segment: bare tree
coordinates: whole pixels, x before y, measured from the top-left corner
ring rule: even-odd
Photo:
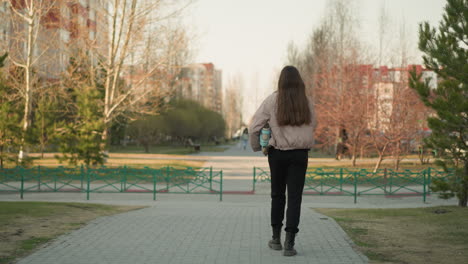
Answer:
[[[387,64],[387,60],[385,58],[388,58],[388,49],[390,42],[389,36],[391,32],[391,21],[386,8],[385,3],[386,2],[383,2],[380,8],[380,10],[378,18],[378,34],[379,40],[378,55],[378,59],[377,64],[380,68],[381,65]],[[384,58],[384,53],[386,55]]]
[[[395,44],[394,52],[387,51],[386,56],[393,64],[399,66],[390,70],[385,67],[379,66],[377,85],[375,90],[378,104],[378,109],[373,133],[381,136],[373,136],[375,149],[380,154],[375,169],[378,169],[384,156],[388,154],[383,151],[384,150],[392,154],[394,162],[394,168],[398,170],[403,157],[412,150],[415,141],[422,130],[426,118],[429,112],[415,92],[410,89],[408,84],[409,72],[409,68],[408,64],[410,60],[409,56],[410,52],[409,42],[409,38],[404,21],[400,25],[398,41]],[[385,68],[385,72],[381,71]]]
[[[10,18],[11,26],[11,41],[9,47],[9,59],[12,64],[19,69],[16,81],[16,88],[18,89],[19,95],[23,98],[24,108],[22,123],[22,136],[19,154],[19,162],[27,157],[25,137],[31,126],[33,105],[33,98],[39,79],[38,73],[40,70],[37,66],[41,63],[41,59],[48,49],[50,44],[43,41],[39,44],[39,39],[44,30],[44,18],[55,5],[55,1],[47,0],[23,0],[19,1],[9,0],[5,0],[8,4],[12,14]]]
[[[231,78],[229,80],[226,87],[226,91],[224,99],[224,109],[223,114],[225,119],[226,125],[226,132],[227,138],[231,138],[237,130],[241,128],[242,124],[242,101],[241,92],[243,89],[244,85],[242,77],[238,74]]]
[[[398,170],[402,159],[404,155],[410,152],[413,147],[415,141],[422,130],[424,118],[429,114],[428,110],[419,99],[413,90],[408,87],[408,70],[400,68],[396,70],[394,75],[398,76],[398,79],[394,79],[389,82],[385,83],[380,82],[376,88],[380,97],[377,99],[378,109],[379,127],[374,127],[371,131],[374,147],[379,156],[375,169],[376,171],[380,166],[382,161],[390,152],[394,160],[394,168]]]
[[[291,65],[293,65],[298,68],[301,69],[302,64],[304,63],[304,59],[302,58],[299,50],[296,44],[292,41],[288,43],[287,50],[287,63]]]
[[[164,80],[158,79],[162,74],[167,72],[168,65],[174,65],[172,61],[180,50],[187,48],[186,42],[179,39],[185,36],[177,32],[171,36],[170,43],[163,44],[170,45],[170,49],[164,49],[150,34],[156,36],[164,32],[154,32],[163,28],[160,24],[169,19],[180,15],[182,10],[192,1],[187,1],[181,5],[172,6],[169,1],[159,0],[155,1],[135,0],[114,0],[110,2],[105,1],[99,10],[105,17],[109,24],[109,38],[105,49],[95,49],[102,61],[105,73],[103,112],[103,121],[106,127],[103,134],[104,143],[109,139],[109,127],[116,117],[125,112],[145,111],[140,107],[149,106],[146,110],[151,108],[157,112],[157,105],[148,105],[146,99],[155,96],[160,96],[165,85]],[[159,61],[152,60],[154,53]],[[143,65],[140,69],[134,65]],[[122,80],[126,75],[126,79],[122,85]],[[172,29],[167,28],[167,33]],[[164,51],[170,52],[164,55]]]
[[[307,93],[313,98],[315,111],[317,117],[316,138],[317,146],[330,153],[335,152],[338,141],[339,129],[343,122],[345,112],[349,110],[345,107],[346,89],[351,86],[350,77],[355,73],[345,72],[351,69],[353,64],[360,63],[361,59],[357,57],[356,49],[360,45],[354,33],[359,21],[353,13],[353,2],[336,0],[330,2],[323,20],[319,28],[313,31],[304,49],[300,51],[292,42],[288,47],[288,62],[297,66],[301,72],[307,88]]]

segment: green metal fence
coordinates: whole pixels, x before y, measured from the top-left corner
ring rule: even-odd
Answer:
[[[312,168],[307,171],[306,176],[304,190],[304,194],[309,195],[330,195],[353,196],[356,204],[358,196],[369,195],[385,195],[386,197],[403,196],[422,196],[425,203],[426,198],[430,193],[431,180],[435,178],[444,179],[453,172],[447,172],[436,170],[432,168],[414,171],[408,170],[396,171],[389,169],[381,169],[376,172],[363,169],[331,168]],[[270,174],[269,169],[254,167],[253,172],[253,189],[255,192],[256,184],[264,182],[270,182]]]
[[[86,197],[89,201],[91,193],[153,193],[153,200],[156,200],[157,193],[179,193],[202,194],[219,194],[220,201],[222,201],[223,183],[223,171],[215,171],[212,167],[206,168],[197,168],[185,167],[181,168],[167,167],[156,169],[146,167],[142,168],[134,168],[125,166],[116,168],[104,167],[99,167],[95,168],[82,166],[76,167],[58,167],[54,168],[39,166],[28,168],[19,167],[0,169],[0,192],[18,192],[22,198],[26,192],[77,192],[86,193]]]

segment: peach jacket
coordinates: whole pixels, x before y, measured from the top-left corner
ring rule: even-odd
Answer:
[[[250,141],[251,146],[254,151],[260,151],[261,147],[259,141],[259,136],[262,128],[268,123],[269,123],[271,130],[271,137],[269,141],[269,145],[281,150],[306,149],[312,148],[314,144],[314,138],[315,116],[313,110],[313,104],[309,98],[309,107],[312,119],[310,124],[306,124],[299,126],[279,126],[276,118],[277,98],[278,92],[275,92],[266,98],[254,115],[249,127]]]

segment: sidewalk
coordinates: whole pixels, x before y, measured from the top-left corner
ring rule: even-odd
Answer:
[[[363,197],[357,205],[348,197],[330,197],[304,196],[299,234],[296,245],[299,254],[294,257],[283,257],[281,252],[270,250],[266,244],[271,236],[269,221],[269,207],[270,199],[268,195],[225,195],[224,202],[219,202],[216,195],[174,194],[160,194],[157,201],[152,201],[150,195],[140,194],[95,194],[92,201],[86,201],[84,194],[58,193],[39,193],[26,196],[27,201],[42,201],[79,202],[130,205],[145,205],[149,208],[97,219],[81,229],[60,237],[31,255],[19,261],[20,264],[42,264],[57,263],[62,264],[99,263],[135,263],[260,263],[325,263],[329,264],[350,263],[368,263],[367,258],[353,249],[353,244],[334,220],[315,212],[312,208],[388,208],[413,207],[456,204],[456,200],[444,201],[431,196],[425,205],[418,197],[392,199],[375,197]],[[0,200],[19,201],[18,195],[7,195],[1,194]]]
[[[305,206],[303,208],[300,228],[301,230],[297,238],[296,248],[299,252],[297,256],[288,258],[282,256],[281,252],[269,249],[267,243],[271,236],[269,221],[269,208],[266,196],[264,203],[257,201],[250,202],[226,202],[181,200],[175,201],[160,201],[147,208],[118,215],[99,218],[81,229],[64,236],[60,237],[47,246],[18,262],[22,264],[29,263],[123,263],[243,263],[367,263],[367,259],[361,254],[354,251],[346,235],[333,220],[317,213]]]
[[[245,192],[245,193],[253,191],[253,166],[265,168],[269,167],[267,158],[260,152],[253,152],[249,145],[246,150],[245,150],[236,145],[228,147],[230,148],[223,152],[203,152],[191,155],[189,156],[205,156],[209,157],[205,166],[209,167],[212,166],[213,168],[223,170],[223,190],[226,192],[240,193]]]

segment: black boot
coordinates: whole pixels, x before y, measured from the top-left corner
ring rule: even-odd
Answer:
[[[286,236],[284,244],[284,256],[293,256],[297,254],[297,252],[294,248],[295,240],[295,233],[287,232],[286,231]]]
[[[268,244],[271,249],[276,250],[282,250],[281,239],[281,227],[273,227],[273,233],[272,240],[270,240]]]

